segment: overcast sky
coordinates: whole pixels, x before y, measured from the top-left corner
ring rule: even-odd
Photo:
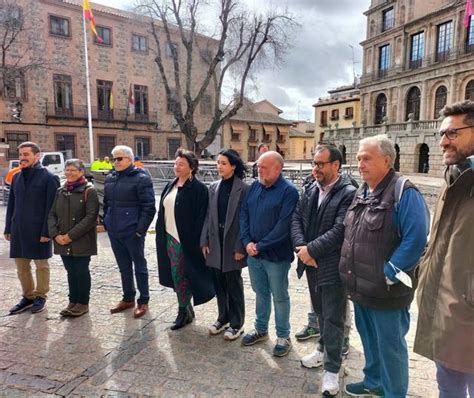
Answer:
[[[321,97],[327,96],[327,90],[343,85],[351,84],[353,80],[353,72],[360,76],[362,52],[359,44],[366,36],[366,19],[362,13],[368,9],[371,0],[245,0],[252,8],[263,9],[263,3],[266,7],[286,9],[302,24],[295,34],[293,46],[286,57],[284,64],[277,69],[269,69],[258,73],[256,77],[257,87],[250,94],[251,99],[257,101],[266,98],[285,112],[280,116],[289,119],[298,119],[314,121],[314,109],[312,105]],[[133,4],[134,0],[93,0],[93,2],[124,9]],[[352,63],[354,54],[355,65]]]

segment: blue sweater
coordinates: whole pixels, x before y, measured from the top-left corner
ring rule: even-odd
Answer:
[[[401,239],[401,243],[392,255],[389,261],[396,267],[406,272],[412,270],[421,258],[427,241],[427,237],[429,230],[429,220],[426,213],[426,206],[421,193],[415,189],[408,189],[403,192],[401,197],[397,212],[393,211],[393,221],[400,232]],[[394,282],[400,282],[395,276],[396,272],[388,262],[384,266],[384,272],[387,278]]]
[[[266,188],[264,185],[257,181],[252,184],[247,195],[243,201],[241,206],[240,217],[240,237],[245,247],[251,242],[256,243],[258,253],[257,258],[275,262],[288,261],[292,261],[294,257],[290,234],[291,217],[297,203],[299,195],[297,190],[294,185],[286,180],[280,175],[277,181],[270,187]]]

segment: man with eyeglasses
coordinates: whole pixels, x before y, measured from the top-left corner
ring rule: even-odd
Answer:
[[[130,146],[118,145],[112,150],[114,169],[106,178],[104,189],[104,225],[108,233],[111,244],[121,275],[123,295],[122,300],[109,311],[113,314],[135,307],[135,298],[136,292],[134,280],[134,274],[140,295],[137,301],[137,307],[134,311],[134,318],[140,318],[148,311],[149,295],[149,285],[147,264],[144,253],[144,247],[147,230],[155,215],[155,196],[151,178],[144,170],[134,166],[134,155]]]
[[[362,381],[345,385],[345,392],[351,396],[384,396],[392,398],[406,398],[408,388],[408,351],[405,337],[409,329],[410,321],[409,307],[413,299],[416,286],[416,268],[425,248],[429,224],[427,208],[422,195],[410,181],[403,179],[393,170],[396,154],[393,142],[385,134],[365,138],[360,141],[357,156],[359,172],[363,183],[357,191],[344,220],[345,229],[339,271],[348,293],[348,298],[353,301],[355,323],[363,345],[365,360],[363,371],[364,377]]]
[[[347,210],[353,199],[356,189],[347,176],[339,174],[342,163],[342,155],[334,145],[317,145],[313,165],[313,175],[316,181],[302,192],[292,219],[291,230],[293,245],[298,257],[298,277],[306,270],[312,305],[318,316],[321,335],[318,348],[312,353],[302,358],[302,365],[309,368],[324,367],[321,390],[322,394],[336,395],[339,391],[339,373],[342,361],[342,352],[347,301],[345,290],[340,278],[338,270],[341,248],[344,236],[344,220]]]
[[[445,175],[446,184],[438,197],[430,240],[426,254],[420,266],[420,281],[418,295],[419,315],[414,347],[415,352],[436,362],[438,387],[441,398],[461,398],[467,396],[467,392],[474,398],[474,101],[465,101],[442,108],[441,114],[444,118],[440,127],[440,144],[443,154],[443,161],[446,166]]]

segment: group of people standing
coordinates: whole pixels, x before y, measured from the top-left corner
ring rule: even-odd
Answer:
[[[345,385],[345,392],[351,396],[406,397],[408,389],[408,350],[405,338],[410,324],[409,308],[419,282],[419,316],[414,351],[435,361],[440,396],[444,398],[473,396],[474,392],[474,273],[473,268],[474,182],[474,102],[467,101],[443,108],[444,119],[439,132],[447,183],[436,207],[429,245],[425,248],[430,225],[429,211],[417,187],[394,171],[395,152],[393,143],[384,134],[360,140],[357,158],[362,184],[359,188],[341,171],[342,155],[334,145],[322,144],[315,148],[312,175],[300,194],[293,184],[282,176],[284,161],[280,153],[263,150],[256,164],[258,178],[249,185],[244,182],[246,168],[238,153],[231,149],[222,150],[217,157],[217,168],[221,179],[207,188],[197,177],[199,162],[193,152],[177,150],[174,166],[175,179],[166,186],[161,195],[156,226],[159,283],[176,291],[178,312],[171,330],[183,328],[195,318],[194,307],[217,297],[218,316],[208,330],[212,336],[224,332],[224,340],[237,340],[243,333],[245,306],[242,270],[247,265],[256,300],[254,328],[240,339],[245,347],[269,339],[268,326],[273,302],[277,340],[272,354],[280,358],[291,351],[288,273],[296,252],[299,278],[306,273],[312,310],[318,321],[295,336],[302,339],[320,332],[319,343],[313,352],[301,359],[302,365],[311,368],[324,367],[321,388],[322,395],[335,396],[339,391],[339,376],[347,331],[349,300],[354,302],[355,323],[363,344],[365,360],[363,381]],[[91,255],[97,254],[96,222],[99,206],[97,193],[84,177],[84,164],[76,159],[66,161],[66,183],[59,188],[57,179],[38,163],[40,147],[27,141],[19,146],[21,172],[14,177],[7,211],[5,238],[11,242],[10,257],[15,259],[24,296],[9,312],[15,314],[30,308],[33,313],[43,311],[49,286],[48,258],[52,256],[50,238],[54,241],[55,253],[61,256],[68,274],[69,304],[60,312],[64,316],[80,316],[87,312],[91,285],[89,265]],[[121,275],[123,295],[111,314],[134,308],[134,318],[142,317],[149,309],[148,268],[144,253],[145,236],[155,214],[155,197],[150,174],[133,165],[134,157],[131,148],[118,145],[112,150],[114,169],[106,178],[104,196],[104,222]],[[32,279],[30,261],[36,262],[37,285]]]

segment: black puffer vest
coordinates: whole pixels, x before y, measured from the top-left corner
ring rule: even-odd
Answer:
[[[379,184],[373,193],[365,196],[367,185],[363,184],[358,190],[344,220],[345,232],[339,267],[341,278],[346,285],[349,299],[367,307],[379,309],[393,309],[402,308],[410,304],[413,299],[417,281],[414,275],[414,270],[408,273],[412,280],[413,288],[409,288],[401,283],[389,286],[385,283],[384,264],[391,256],[400,243],[399,235],[396,227],[391,220],[395,201],[394,193],[396,180],[400,177],[392,169]],[[415,188],[408,180],[403,189]]]

